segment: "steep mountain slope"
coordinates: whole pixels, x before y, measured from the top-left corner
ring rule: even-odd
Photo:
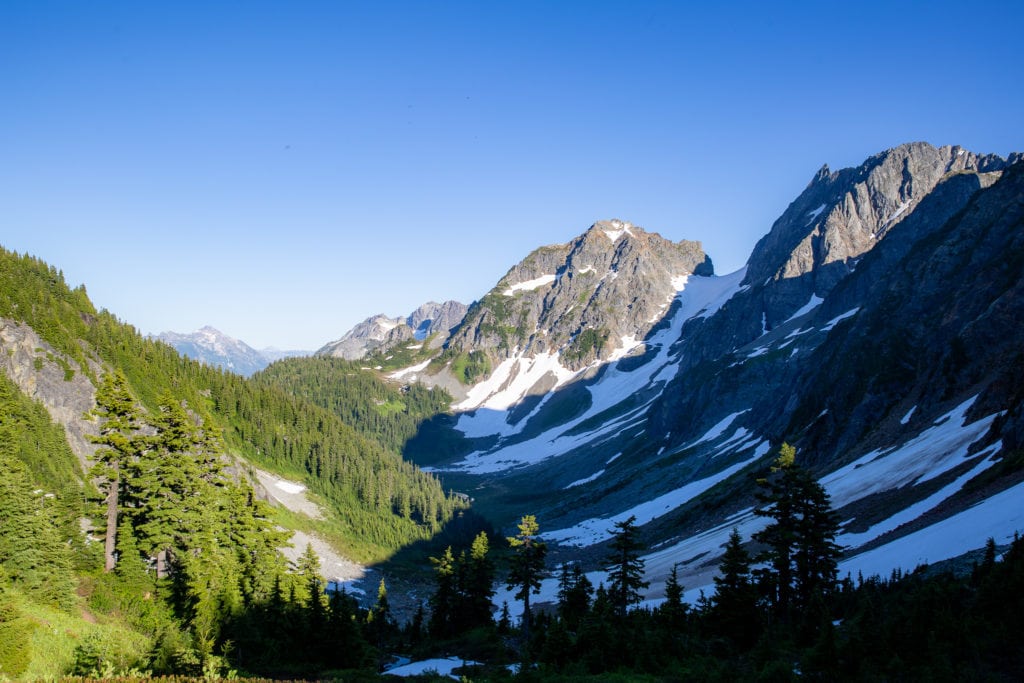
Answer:
[[[448,334],[462,319],[466,312],[466,306],[456,301],[447,301],[443,303],[429,302],[419,307],[408,316],[393,318],[380,314],[368,318],[354,327],[337,340],[327,344],[317,351],[315,355],[334,357],[349,360],[358,360],[374,352],[384,353],[403,342],[412,342],[417,349],[425,342],[429,348],[438,349],[448,338]]]
[[[1017,154],[1008,159],[916,143],[887,150],[854,169],[820,170],[755,248],[744,270],[717,277],[699,249],[647,241],[622,279],[622,246],[640,231],[623,223],[600,223],[572,243],[539,250],[509,272],[469,313],[438,360],[415,370],[421,381],[469,380],[453,418],[435,425],[406,452],[442,473],[447,484],[473,493],[479,507],[507,524],[524,512],[537,513],[552,539],[577,553],[607,538],[613,523],[635,515],[656,552],[647,561],[655,582],[677,563],[688,586],[707,584],[730,529],[737,525],[746,538],[764,522],[751,514],[753,483],[783,439],[791,442],[829,489],[842,518],[849,570],[881,552],[893,566],[940,559],[961,548],[938,530],[959,524],[972,502],[1007,495],[1021,478],[1021,301],[1022,165]],[[993,502],[969,549],[1024,527],[1018,513]],[[935,531],[933,545],[913,547],[917,529]]]

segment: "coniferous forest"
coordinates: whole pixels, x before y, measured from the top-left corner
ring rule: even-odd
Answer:
[[[643,604],[645,538],[632,519],[616,523],[599,562],[553,562],[543,539],[543,522],[525,510],[517,527],[503,536],[475,518],[463,498],[444,491],[437,480],[402,460],[400,451],[420,423],[445,409],[450,397],[420,388],[395,388],[346,361],[283,361],[249,381],[187,360],[91,305],[84,288],[69,289],[59,271],[36,259],[4,251],[0,253],[0,317],[29,325],[52,350],[40,349],[36,361],[60,365],[66,380],[85,375],[95,388],[96,405],[85,417],[95,424],[95,455],[83,466],[44,407],[0,374],[0,679],[144,676],[375,680],[398,658],[460,657],[467,680],[1024,680],[1024,543],[988,548],[968,563],[872,577],[838,575],[837,521],[826,493],[786,443],[751,492],[767,525],[750,539],[733,532],[719,566],[714,593],[689,604],[674,571],[657,606]],[[344,551],[365,562],[381,562],[416,544],[421,552],[418,596],[395,596],[386,577],[369,596],[328,590],[310,546],[291,564],[280,551],[290,536],[253,488],[245,462],[304,480],[332,512]],[[552,576],[559,582],[556,602],[536,604],[540,580]],[[515,603],[493,606],[498,588],[509,590]],[[587,576],[600,569],[604,582]]]

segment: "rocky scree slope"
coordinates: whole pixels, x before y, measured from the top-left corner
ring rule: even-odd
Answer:
[[[478,352],[496,360],[488,375],[468,389],[444,445],[446,456],[431,462],[450,486],[473,493],[479,506],[507,524],[526,511],[537,514],[562,553],[587,558],[616,522],[635,514],[652,548],[647,568],[655,584],[677,563],[688,586],[706,585],[733,525],[747,537],[764,521],[750,514],[754,482],[782,440],[789,440],[826,485],[841,515],[849,570],[872,569],[875,561],[912,568],[919,561],[934,561],[961,549],[950,530],[973,513],[970,541],[980,548],[987,534],[1010,536],[1024,521],[1001,503],[1021,479],[1022,304],[1021,203],[1024,173],[1019,154],[1007,159],[916,142],[885,151],[853,169],[819,171],[753,250],[745,270],[714,277],[700,252],[673,264],[691,267],[669,298],[635,296],[644,279],[604,300],[591,318],[552,290],[572,284],[569,244],[539,250],[510,272],[467,316],[450,341],[448,354]],[[609,347],[571,353],[584,321],[608,329]],[[559,362],[546,365],[552,386],[521,381],[547,352]],[[602,223],[571,244],[581,245],[618,228]],[[634,261],[633,273],[672,271],[643,261],[653,250]],[[628,355],[614,350],[624,336],[643,339]],[[588,260],[571,260],[576,269],[590,271]],[[931,546],[914,534],[932,532]]]

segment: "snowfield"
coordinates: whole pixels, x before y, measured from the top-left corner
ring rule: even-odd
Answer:
[[[822,478],[821,482],[831,496],[833,507],[839,508],[871,494],[927,481],[965,462],[968,458],[968,448],[986,433],[997,413],[967,425],[966,414],[977,397],[973,397],[935,421],[932,427],[898,447],[881,451],[875,450]]]
[[[854,554],[840,563],[840,576],[888,576],[895,567],[909,572],[921,564],[952,558],[982,547],[990,536],[1002,545],[1011,541],[1015,532],[1024,531],[1024,484],[1017,485],[968,509],[861,554],[856,550],[930,511],[961,490],[964,485],[993,464],[1001,443],[969,455],[968,448],[985,434],[998,414],[968,424],[966,416],[975,399],[971,398],[936,420],[927,429],[898,447],[874,451],[820,479],[837,509],[877,492],[928,481],[966,462],[971,465],[950,483],[861,533],[841,533],[836,541]],[[647,577],[652,584],[645,604],[658,604],[664,580],[675,565],[689,601],[714,592],[713,578],[722,551],[734,527],[745,540],[768,524],[768,520],[755,516],[749,507],[716,525],[670,545],[654,549],[644,557]],[[711,477],[699,480],[609,517],[588,519],[571,527],[541,533],[549,541],[584,547],[609,539],[614,524],[635,515],[640,526],[680,506],[768,453],[768,441],[760,441],[752,456]],[[724,441],[713,448],[709,454],[736,453],[750,445],[745,429],[738,428]],[[741,413],[730,414],[684,448],[721,439]],[[554,578],[546,580],[536,602],[556,600],[557,582]],[[507,599],[514,615],[521,611],[510,598],[510,592],[500,592],[494,603],[498,606]],[[587,573],[595,585],[607,579],[602,572]]]
[[[567,436],[575,427],[650,386],[664,385],[677,373],[677,360],[670,352],[671,345],[680,338],[683,325],[692,318],[710,316],[740,289],[745,268],[724,276],[690,276],[674,279],[679,306],[666,329],[658,331],[644,342],[624,338],[623,343],[636,342],[656,351],[652,360],[628,372],[620,369],[618,361],[610,362],[598,380],[587,386],[592,405],[578,417],[524,442],[506,445],[501,441],[519,433],[556,391],[579,378],[591,368],[573,372],[560,365],[557,354],[539,354],[531,358],[520,354],[501,363],[487,380],[473,387],[465,399],[453,408],[466,412],[459,417],[457,429],[469,437],[499,436],[499,443],[490,449],[469,454],[464,460],[437,469],[481,474],[530,465],[567,452],[580,446],[610,438],[637,425],[654,398],[587,434]],[[508,422],[511,408],[521,402],[531,388],[548,374],[555,379],[554,386],[526,418],[513,425]]]
[[[598,543],[609,538],[614,524],[625,521],[633,515],[638,526],[645,524],[667,513],[691,500],[765,455],[770,447],[767,441],[762,441],[757,447],[751,457],[719,472],[712,476],[689,483],[679,488],[610,517],[589,519],[569,528],[542,533],[545,539],[582,547]]]

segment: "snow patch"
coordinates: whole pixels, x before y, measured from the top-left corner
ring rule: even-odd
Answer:
[[[883,225],[886,225],[895,222],[897,218],[905,212],[909,205],[909,201],[905,201],[897,208],[895,212],[884,221]]]
[[[998,414],[988,416],[967,425],[966,414],[977,397],[975,396],[941,417],[934,425],[900,446],[883,451],[873,450],[855,461],[823,477],[820,481],[830,495],[836,509],[875,493],[927,481],[962,464],[968,456],[968,447],[985,434]]]
[[[512,296],[516,291],[534,290],[554,282],[557,277],[553,274],[546,274],[537,278],[513,285],[503,291],[504,296]]]
[[[394,379],[401,379],[420,372],[424,370],[428,367],[430,360],[426,360],[416,365],[406,368],[398,370],[390,374],[389,376]]]
[[[941,503],[961,490],[963,485],[996,463],[988,457],[970,470],[928,497],[901,510],[895,514],[870,528],[866,532],[845,534],[840,535],[837,541],[841,546],[859,547],[904,524],[914,520],[932,510]],[[986,453],[990,455],[998,450],[999,446],[990,448]]]
[[[900,423],[902,425],[908,424],[912,416],[918,407],[915,405],[901,418]]]
[[[806,304],[798,310],[784,322],[788,322],[804,315],[814,309],[822,303],[823,299],[815,294],[812,294],[807,304]]]
[[[823,212],[826,207],[826,204],[822,204],[812,211],[808,212],[808,216],[807,225],[809,225]]]
[[[303,484],[291,482],[284,480],[278,480],[274,485],[279,489],[289,494],[298,494],[303,492],[307,489]]]
[[[1012,541],[1014,533],[1024,530],[1024,507],[1020,504],[1024,496],[1024,483],[1021,483],[948,518],[879,547],[854,556],[839,564],[840,576],[860,572],[866,577],[875,575],[888,576],[896,567],[910,571],[922,564],[948,559],[982,547],[989,536],[1000,545]]]
[[[826,325],[822,327],[822,331],[829,331],[836,326],[839,322],[852,316],[859,312],[859,307],[856,307],[830,320]]]
[[[754,349],[751,353],[746,356],[746,358],[751,359],[766,354],[769,350],[769,346],[763,346]]]
[[[449,657],[444,659],[438,658],[403,664],[387,670],[383,673],[390,675],[404,677],[421,675],[429,671],[458,680],[461,678],[452,672],[458,667],[477,665],[480,663],[470,660],[466,660],[456,657]]]
[[[502,361],[487,379],[472,387],[464,400],[454,406],[456,410],[472,410],[485,407],[490,412],[507,410],[520,401],[535,384],[548,373],[552,373],[556,378],[556,387],[562,384],[579,373],[564,368],[559,362],[557,353],[541,353],[531,358],[520,355]],[[459,422],[459,430],[463,428],[464,415]],[[484,432],[481,436],[495,432]]]
[[[588,483],[595,480],[599,477],[604,474],[605,470],[606,469],[602,469],[590,476],[582,479],[577,480],[565,486],[564,489],[568,489]]]
[[[732,413],[724,418],[709,429],[705,434],[695,441],[687,446],[692,447],[702,443],[716,439],[729,428],[734,420],[739,416],[749,411],[749,409]]]
[[[619,221],[612,221],[611,225],[613,226],[611,229],[607,228],[603,228],[604,234],[614,243],[625,234],[633,236],[633,233],[628,229],[632,226],[628,223],[624,223]]]

